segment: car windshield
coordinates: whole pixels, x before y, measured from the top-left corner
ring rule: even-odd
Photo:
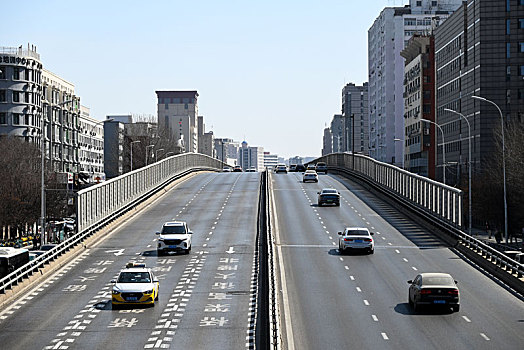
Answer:
[[[162,233],[165,234],[182,234],[186,233],[185,228],[184,226],[164,226],[162,230]]]
[[[447,285],[451,286],[455,285],[453,279],[449,276],[434,276],[430,277],[424,277],[422,283],[424,285]]]
[[[146,272],[121,272],[120,277],[119,275],[118,283],[151,283],[150,273]]]
[[[348,230],[346,234],[347,235],[356,235],[367,236],[369,235],[367,231],[363,230]]]

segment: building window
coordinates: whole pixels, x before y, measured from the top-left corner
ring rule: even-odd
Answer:
[[[511,47],[510,43],[507,43],[506,46],[506,58],[510,58],[510,51]]]
[[[13,98],[13,102],[19,102],[19,92],[17,91],[13,91],[12,94]]]
[[[508,66],[506,68],[506,81],[509,81],[510,80],[511,72],[511,68],[512,67]]]
[[[20,73],[21,69],[17,67],[14,68],[13,79],[18,80],[20,79]]]
[[[6,112],[0,112],[0,124],[7,124],[7,117]]]
[[[187,109],[188,109],[188,103],[185,103],[184,108]]]
[[[13,116],[13,125],[18,125],[20,122],[20,115],[16,113],[14,113]]]
[[[417,7],[421,7],[422,5],[422,1],[416,1],[416,5]]]
[[[519,42],[520,52],[524,52],[524,42],[521,42],[520,44]]]
[[[511,23],[510,19],[507,19],[506,22],[506,34],[509,35],[510,33],[510,23]]]
[[[169,108],[167,102],[165,105],[165,109],[167,110]]]
[[[523,76],[524,76],[524,65],[521,65],[520,68],[520,75]]]
[[[4,66],[0,66],[0,79],[6,79],[6,67]]]
[[[520,29],[524,29],[524,19],[519,19],[519,27]]]
[[[6,102],[6,90],[0,90],[0,102]]]

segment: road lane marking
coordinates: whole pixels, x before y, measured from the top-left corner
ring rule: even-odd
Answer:
[[[349,276],[350,280],[354,281],[355,280],[354,276]]]
[[[394,251],[398,254],[400,254],[400,251],[397,249]]]
[[[466,322],[471,323],[471,320],[466,316],[462,316],[462,317]]]
[[[412,267],[413,270],[417,271],[417,268],[413,266]]]
[[[349,270],[349,267],[348,266],[344,266],[345,269],[348,270]]]
[[[404,258],[402,259],[406,262],[408,262],[408,259]]]
[[[378,322],[378,317],[375,315],[373,315],[371,316],[374,322]]]
[[[386,333],[381,333],[382,336],[384,340],[389,340],[389,339]]]
[[[357,292],[361,293],[362,291],[360,287],[356,287]]]
[[[342,257],[339,257],[340,262],[341,261],[345,261],[344,260]]]
[[[369,300],[363,300],[364,304],[367,306],[369,306],[370,305],[368,301]]]
[[[484,333],[480,333],[481,337],[485,339],[486,341],[490,341],[490,338],[485,335]]]

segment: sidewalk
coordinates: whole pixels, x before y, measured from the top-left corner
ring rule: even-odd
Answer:
[[[521,237],[513,238],[512,243],[506,244],[505,239],[504,233],[502,231],[502,240],[498,244],[492,232],[491,239],[486,231],[486,230],[476,228],[472,227],[472,236],[475,238],[480,240],[496,249],[500,251],[515,250],[524,251],[524,244]],[[468,233],[467,227],[464,231]],[[517,243],[514,243],[516,239]]]

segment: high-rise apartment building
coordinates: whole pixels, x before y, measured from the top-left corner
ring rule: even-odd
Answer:
[[[44,69],[35,47],[28,45],[28,49],[8,47],[0,47],[0,135],[7,135],[21,137],[40,146],[43,134],[45,153],[46,158],[55,172],[78,172],[79,165],[78,152],[78,133],[79,127],[78,120],[80,113],[80,98],[75,94],[74,85],[55,74]]]
[[[156,91],[158,101],[157,104],[158,125],[159,135],[169,137],[185,152],[198,152],[198,109],[197,100],[199,95],[197,91]]]
[[[358,153],[367,155],[369,144],[369,130],[368,125],[369,121],[368,114],[368,83],[364,82],[361,87],[351,83],[346,84],[342,90],[342,120],[344,124],[344,130],[342,143],[343,147],[342,151]]]
[[[248,143],[245,141],[243,141],[239,150],[239,164],[242,168],[245,171],[253,167],[257,171],[264,171],[264,151],[263,147],[258,147],[248,146]]]
[[[415,34],[409,41],[407,46],[400,53],[405,59],[404,86],[404,119],[405,131],[403,137],[394,141],[404,144],[404,159],[402,163],[397,165],[402,166],[407,170],[414,173],[435,179],[435,150],[434,133],[429,132],[434,130],[434,125],[430,123],[431,128],[425,128],[420,119],[435,121],[435,71],[434,48],[434,37],[430,35],[423,35]]]
[[[471,127],[471,159],[473,172],[482,171],[486,163],[496,150],[497,135],[500,135],[501,117],[494,105],[474,99],[472,95],[480,96],[497,104],[502,113],[503,120],[508,123],[514,121],[524,122],[524,3],[520,0],[488,0],[478,1],[468,0],[466,4],[459,9],[443,24],[435,32],[435,39],[437,122],[442,128],[444,133],[444,148],[446,163],[446,181],[451,184],[456,184],[467,171],[470,160],[468,156],[468,123],[458,114],[443,110],[446,108],[462,114],[468,120]],[[442,178],[443,159],[442,142],[439,135],[437,165],[439,177]]]
[[[323,146],[321,154],[323,155],[323,156],[328,154],[333,153],[333,144],[331,131],[329,127],[325,127],[327,128],[324,128],[323,137]]]
[[[422,34],[430,32],[441,23],[462,4],[462,0],[424,0],[420,1],[410,0],[410,4],[403,7],[385,7],[368,31],[369,115],[369,152],[370,156],[381,161],[400,165],[404,146],[401,142],[395,142],[395,139],[402,139],[404,134],[404,102],[403,98],[404,86],[404,59],[400,54],[411,37],[415,34]]]
[[[330,128],[332,139],[332,152],[337,153],[344,152],[345,149],[348,149],[347,139],[345,137],[349,131],[345,129],[350,127],[346,125],[345,121],[342,115],[338,114],[335,114],[332,119],[330,124]]]
[[[78,142],[79,174],[84,181],[91,183],[100,181],[105,179],[104,166],[104,132],[103,121],[98,120],[91,117],[89,108],[81,105],[80,108],[80,115],[78,119],[78,124],[79,128],[78,133]]]

